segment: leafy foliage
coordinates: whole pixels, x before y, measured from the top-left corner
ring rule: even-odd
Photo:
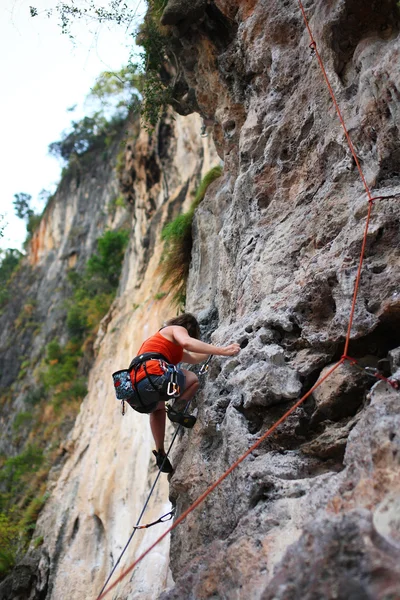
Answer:
[[[88,260],[83,276],[79,276],[76,272],[70,272],[70,280],[74,288],[74,293],[67,315],[67,326],[70,334],[74,339],[81,340],[85,335],[96,328],[102,318],[107,312],[115,295],[119,281],[125,249],[129,238],[129,233],[124,230],[118,231],[107,231],[97,242],[97,253]]]
[[[41,219],[41,215],[35,213],[31,207],[32,196],[25,193],[19,193],[14,195],[15,200],[13,202],[15,213],[17,217],[22,219],[28,222],[26,226],[28,234],[26,241],[25,239],[24,247],[27,246],[34,232],[40,224]],[[39,195],[39,199],[43,200],[50,193],[45,190],[42,190]]]
[[[49,145],[49,154],[66,162],[71,169],[80,167],[90,158],[91,152],[101,150],[106,151],[121,132],[128,114],[129,109],[139,111],[139,90],[141,77],[135,70],[132,64],[115,72],[106,71],[100,74],[87,97],[87,101],[96,106],[91,108],[91,114],[77,121],[72,121],[69,130],[64,131],[60,140]],[[75,14],[80,15],[79,11]]]
[[[137,43],[143,47],[143,51],[139,55],[139,64],[132,63],[118,74],[110,73],[105,73],[92,90],[92,95],[98,95],[104,100],[110,95],[119,94],[123,85],[129,84],[133,92],[129,103],[131,106],[137,103],[139,98],[138,91],[142,96],[142,102],[141,111],[145,126],[150,130],[154,129],[160,116],[172,99],[172,90],[173,86],[170,82],[169,70],[166,66],[168,59],[172,57],[171,46],[171,39],[168,28],[162,26],[160,22],[162,13],[169,0],[146,0],[147,6],[147,12],[144,21],[133,35]],[[74,41],[72,30],[74,21],[84,19],[88,23],[115,23],[119,25],[124,25],[126,30],[130,30],[137,20],[137,6],[130,8],[127,3],[116,0],[109,0],[107,8],[96,4],[95,0],[87,0],[81,8],[73,0],[68,2],[58,2],[55,8],[43,11],[48,17],[57,14],[62,33],[67,35]],[[40,14],[36,7],[30,7],[31,17],[36,17]]]
[[[8,249],[4,251],[0,249],[0,309],[9,300],[10,294],[8,288],[9,283],[12,275],[18,266],[22,257],[22,253],[15,249]]]
[[[106,71],[100,74],[90,92],[88,98],[99,102],[103,111],[117,112],[122,117],[127,117],[127,109],[135,107],[139,102],[139,96],[142,85],[142,77],[132,65],[122,67],[118,72]]]
[[[5,514],[4,512],[0,512],[0,578],[13,568],[16,562],[16,558],[20,552],[21,546],[20,537],[20,529],[15,519],[13,519],[11,513]]]
[[[5,506],[7,512],[3,512],[4,508],[0,511],[0,579],[6,575],[15,565],[17,561],[27,549],[31,535],[40,512],[43,507],[48,496],[45,494],[38,497],[33,497],[28,504],[25,510],[12,506]],[[0,494],[0,502],[5,495]]]
[[[212,169],[205,175],[196,192],[194,200],[188,212],[180,215],[164,227],[162,231],[162,238],[164,242],[164,251],[160,265],[162,274],[162,284],[168,283],[173,292],[172,298],[174,303],[180,308],[184,308],[186,297],[186,285],[189,272],[190,262],[192,247],[192,223],[195,210],[203,199],[210,184],[216,179],[222,175],[222,167],[218,166]]]
[[[72,24],[75,19],[84,17],[89,21],[95,21],[99,23],[112,22],[129,26],[135,17],[137,9],[128,7],[127,3],[123,3],[119,0],[110,0],[108,9],[99,5],[93,0],[88,0],[83,8],[78,7],[73,0],[69,2],[58,2],[55,9],[50,8],[43,11],[48,18],[56,13],[59,16],[62,33],[69,36],[72,40],[74,39],[71,30]],[[36,7],[30,6],[30,13],[31,17],[35,17],[39,15],[39,11]]]
[[[28,219],[32,215],[34,211],[30,207],[32,196],[28,194],[24,193],[14,194],[14,199],[13,204],[16,216],[21,219]]]
[[[118,231],[106,231],[102,237],[98,241],[98,253],[91,257],[88,261],[86,269],[86,273],[89,279],[95,279],[99,282],[101,280],[100,287],[109,285],[111,289],[115,289],[118,284],[120,274],[125,250],[129,237],[128,231],[124,230]]]
[[[23,411],[19,413],[18,413],[15,418],[13,424],[13,429],[16,430],[20,429],[23,426],[32,422],[32,413],[27,411]]]
[[[16,249],[8,249],[4,250],[0,249],[0,286],[6,285],[12,274],[17,267],[23,255]]]
[[[7,507],[9,497],[21,492],[26,486],[26,476],[32,472],[37,471],[43,463],[44,458],[42,449],[35,445],[28,445],[22,453],[16,456],[10,457],[5,461],[0,472],[0,484],[8,490],[8,494],[0,494],[0,509],[2,510]]]
[[[52,396],[57,395],[57,391],[65,389],[61,384],[73,382],[76,379],[79,365],[79,359],[82,355],[79,346],[70,342],[62,349],[57,340],[54,340],[48,344],[45,362],[48,368],[42,372],[41,379],[46,391],[52,390]]]
[[[120,132],[124,119],[117,115],[108,121],[100,112],[96,112],[92,117],[85,117],[79,121],[72,122],[70,132],[64,132],[62,139],[49,145],[49,153],[52,155],[65,161],[69,161],[72,156],[80,157],[90,151],[102,148],[108,147],[117,134]]]
[[[143,51],[140,55],[144,82],[143,87],[142,114],[145,125],[149,130],[154,129],[161,115],[165,110],[172,99],[172,86],[169,82],[169,77],[166,76],[165,65],[168,60],[168,52],[170,45],[170,37],[167,29],[160,24],[161,16],[168,0],[147,0],[148,10],[136,41],[143,47]]]

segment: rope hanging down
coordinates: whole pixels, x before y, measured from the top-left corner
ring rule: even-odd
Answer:
[[[97,598],[99,600],[104,596],[103,592],[114,573],[137,530],[147,528],[160,522],[165,522],[171,519],[175,513],[175,509],[173,509],[168,513],[164,515],[157,520],[147,525],[140,526],[140,522],[146,510],[152,495],[162,471],[162,469],[168,457],[176,438],[183,425],[179,425],[174,434],[166,454],[160,467],[156,477],[152,485],[144,505],[137,521],[127,542],[113,568],[103,586]],[[201,366],[198,374],[201,375],[205,374],[208,370],[208,366],[212,358],[211,354]],[[192,399],[190,399],[185,406],[183,413],[187,412],[190,406]]]
[[[354,286],[353,295],[343,354],[340,360],[301,398],[269,429],[226,471],[204,492],[176,520],[158,539],[127,568],[123,571],[117,580],[103,593],[96,600],[101,600],[123,579],[134,569],[137,564],[188,516],[191,512],[195,510],[218,485],[235,469],[281,424],[338,368],[347,360],[353,361],[347,356],[357,297],[360,284],[361,273],[365,252],[367,237],[373,204],[377,200],[392,198],[396,196],[378,197],[373,197],[367,183],[336,99],[315,41],[312,34],[302,2],[297,0],[307,29],[311,39],[310,46],[317,57],[340,121],[343,128],[352,154],[368,197],[368,210],[357,274]],[[386,380],[393,388],[398,389],[391,381]],[[386,379],[375,375],[379,379]]]

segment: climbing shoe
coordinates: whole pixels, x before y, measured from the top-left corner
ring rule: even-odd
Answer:
[[[153,454],[156,458],[156,463],[158,468],[162,470],[160,471],[166,473],[171,473],[173,472],[173,468],[169,460],[166,456],[166,455],[162,453],[159,451],[153,450]]]
[[[196,416],[186,414],[175,410],[171,407],[167,405],[167,415],[171,422],[177,423],[187,428],[192,428],[196,422]]]

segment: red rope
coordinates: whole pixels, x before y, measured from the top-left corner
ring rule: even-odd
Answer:
[[[338,116],[346,137],[350,150],[358,169],[362,181],[368,197],[369,205],[359,262],[353,295],[345,343],[344,354],[347,354],[350,341],[351,331],[353,322],[361,275],[364,258],[368,232],[372,209],[373,201],[378,198],[373,198],[362,169],[354,147],[330,82],[323,62],[318,50],[301,0],[298,0],[305,24],[311,40],[310,46],[314,51],[318,61]]]
[[[368,196],[369,200],[372,200],[372,196],[361,167],[359,160],[357,156],[351,139],[346,126],[333,90],[326,72],[324,64],[318,51],[316,41],[315,41],[301,0],[298,1],[302,15],[311,40],[310,46],[314,51],[317,58],[326,83],[337,112],[341,124],[348,142],[349,147],[355,161],[361,178]]]
[[[298,0],[305,24],[311,40],[310,46],[316,55],[347,140],[349,147],[354,159],[368,197],[369,204],[358,268],[354,289],[352,302],[343,355],[339,361],[301,398],[245,452],[242,456],[193,502],[171,526],[144,552],[126,569],[122,573],[114,583],[99,596],[98,600],[102,599],[124,578],[131,572],[140,561],[185,519],[191,512],[197,508],[214,489],[235,469],[252,452],[282,423],[346,360],[353,361],[347,355],[360,281],[373,203],[375,200],[386,199],[390,197],[373,197],[367,183],[359,161],[328,77],[321,57],[318,51],[302,2]],[[376,377],[383,379],[395,387],[391,381],[382,376]]]

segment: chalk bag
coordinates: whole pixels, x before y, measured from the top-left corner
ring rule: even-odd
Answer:
[[[114,372],[113,374],[112,374],[115,392],[118,400],[128,400],[134,393],[134,389],[131,381],[130,374],[129,370],[125,369]]]

